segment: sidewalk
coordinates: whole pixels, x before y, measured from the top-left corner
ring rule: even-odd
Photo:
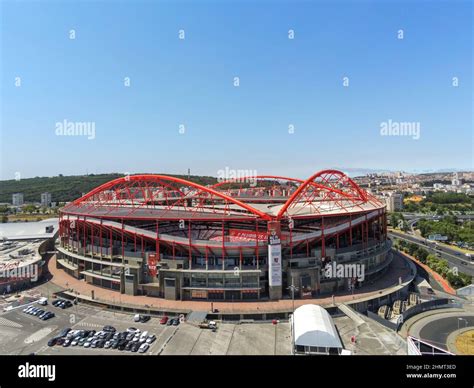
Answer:
[[[166,311],[168,310],[211,311],[211,301],[179,301],[166,300],[161,298],[137,295],[137,296],[122,294],[116,291],[106,289],[88,284],[69,275],[65,271],[56,268],[56,255],[48,261],[48,269],[51,275],[50,282],[66,290],[71,290],[90,299],[92,290],[94,291],[94,299],[113,304],[121,304],[145,306]],[[293,304],[290,298],[276,301],[222,302],[212,301],[213,309],[218,309],[220,313],[257,313],[288,312],[293,310]],[[334,303],[347,303],[372,296],[380,296],[380,290],[398,285],[398,278],[406,275],[406,269],[394,260],[386,274],[377,282],[357,290],[353,295],[334,295]],[[295,308],[307,304],[316,304],[324,306],[333,306],[333,296],[326,296],[321,298],[305,299],[295,299],[294,304]]]

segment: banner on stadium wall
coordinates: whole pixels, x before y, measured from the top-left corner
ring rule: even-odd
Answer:
[[[240,239],[256,240],[258,236],[258,240],[263,241],[267,240],[267,233],[265,232],[259,232],[248,230],[234,229],[230,229],[228,234],[232,237],[236,237]]]
[[[281,231],[279,222],[268,222],[268,254],[269,276],[269,286],[282,286],[282,267],[281,238]]]
[[[157,271],[157,255],[155,254],[149,254],[148,257],[148,261],[147,266],[148,264],[148,269],[150,276],[155,277],[156,277]]]
[[[269,244],[268,247],[269,272],[269,286],[282,286],[282,265],[281,244]]]

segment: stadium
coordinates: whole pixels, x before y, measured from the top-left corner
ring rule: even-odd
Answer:
[[[277,300],[293,294],[295,298],[314,298],[352,289],[383,274],[391,261],[390,242],[387,238],[385,205],[361,188],[345,174],[336,170],[323,170],[304,180],[275,176],[258,176],[220,181],[216,184],[205,186],[183,179],[162,175],[133,175],[113,180],[96,188],[82,197],[66,205],[60,212],[57,266],[71,275],[88,283],[131,295],[147,295],[173,300],[207,300],[230,301],[253,300]],[[325,269],[328,263],[342,265],[361,265],[364,269],[364,278],[326,276]]]

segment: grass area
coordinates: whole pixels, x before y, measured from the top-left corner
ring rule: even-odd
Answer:
[[[455,340],[455,345],[457,349],[459,354],[466,355],[474,355],[474,330],[468,330],[457,336]]]

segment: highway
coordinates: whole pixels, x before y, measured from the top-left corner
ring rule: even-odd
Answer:
[[[447,247],[433,244],[429,245],[424,238],[394,231],[390,231],[388,235],[393,238],[393,237],[397,238],[420,245],[428,251],[433,254],[439,253],[443,259],[447,260],[450,268],[457,267],[459,271],[465,273],[469,275],[474,276],[474,266],[472,262],[462,253],[456,250]]]

